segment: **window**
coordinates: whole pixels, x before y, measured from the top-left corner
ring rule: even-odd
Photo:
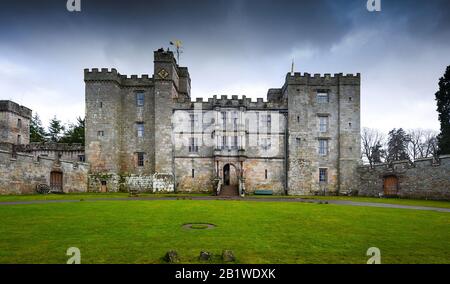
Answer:
[[[22,120],[20,119],[18,119],[17,123],[17,127],[20,128],[22,127]]]
[[[198,152],[198,138],[191,137],[190,139],[189,150],[190,153],[194,153]]]
[[[329,117],[327,116],[319,116],[319,131],[322,133],[324,133],[328,131],[328,127]]]
[[[103,108],[103,102],[100,102],[100,108]]]
[[[299,148],[301,145],[301,138],[296,138],[296,146]]]
[[[269,170],[265,169],[265,178],[267,181],[268,177],[268,171]]]
[[[271,131],[271,115],[269,114],[267,115],[262,115],[262,119],[263,125],[267,128],[265,129],[263,130],[267,130],[267,133],[270,133]]]
[[[223,130],[226,130],[226,121],[227,117],[226,112],[222,112],[222,122]]]
[[[323,156],[327,155],[328,153],[328,140],[326,139],[319,139],[319,154]]]
[[[222,149],[225,149],[227,146],[227,137],[226,136],[222,136]]]
[[[195,132],[195,129],[198,124],[198,115],[190,114],[190,119],[191,133]]]
[[[136,95],[136,106],[140,107],[144,106],[144,93],[142,92],[137,92]]]
[[[21,140],[21,135],[18,135],[17,138],[17,144],[19,144],[20,145],[22,141],[21,142],[22,138]]]
[[[349,97],[349,101],[351,102],[352,101],[352,97]]]
[[[78,161],[81,162],[85,162],[85,155],[78,155]]]
[[[140,152],[138,152],[137,155],[137,166],[139,167],[143,167],[144,165],[144,155],[145,157],[144,153]]]
[[[144,123],[142,122],[138,122],[136,123],[137,129],[137,137],[141,138],[144,137]]]
[[[349,122],[348,124],[350,129],[352,126],[352,122]]]
[[[232,141],[232,145],[230,146],[234,149],[237,149],[238,147],[238,136],[233,136]]]
[[[191,174],[192,178],[195,178],[195,169],[192,169],[192,173]]]
[[[327,183],[328,181],[328,176],[327,169],[325,168],[320,168],[319,171],[319,182],[322,183]]]
[[[317,95],[317,102],[320,103],[328,103],[329,101],[329,94],[326,92],[318,92]]]
[[[297,122],[300,123],[300,116],[297,116]]]
[[[103,137],[104,135],[104,131],[98,131],[97,134],[98,137]]]

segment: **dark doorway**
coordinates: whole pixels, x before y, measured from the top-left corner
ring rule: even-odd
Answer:
[[[62,192],[63,190],[63,176],[62,172],[54,171],[52,171],[50,177],[50,187],[52,191],[58,192]]]
[[[394,197],[398,196],[398,184],[399,184],[397,176],[387,176],[385,177],[384,178],[384,195],[390,197]]]
[[[230,164],[226,164],[224,167],[224,185],[230,185]]]

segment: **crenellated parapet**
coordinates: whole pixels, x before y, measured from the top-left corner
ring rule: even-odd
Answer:
[[[312,75],[308,73],[293,73],[295,74],[287,73],[285,84],[287,85],[291,84],[296,85],[316,85],[320,86],[327,85],[360,85],[361,76],[360,73],[355,74],[350,74],[344,75],[343,73],[329,74],[314,74]]]
[[[126,87],[136,87],[153,86],[154,82],[152,77],[147,74],[139,75],[133,75],[129,76],[120,74],[116,69],[112,68],[113,69],[103,68],[99,69],[94,67],[93,69],[84,69],[84,78],[85,82],[93,82],[97,81],[99,82],[103,81],[108,82],[112,82],[116,83],[121,86]]]
[[[199,108],[201,103],[201,108],[206,110],[210,110],[218,108],[244,108],[250,110],[283,110],[287,109],[287,104],[283,102],[277,101],[267,101],[262,98],[258,98],[254,100],[243,95],[240,99],[237,95],[233,95],[230,99],[227,95],[223,95],[219,96],[215,95],[213,97],[206,100],[202,98],[198,98],[194,101],[187,98],[179,98],[176,102],[175,108],[182,109],[193,109],[194,107]]]
[[[372,165],[373,166],[367,165],[359,166],[358,171],[362,173],[373,172],[394,172],[401,171],[418,168],[419,169],[429,168],[448,167],[450,164],[450,155],[442,155],[437,158],[431,157],[418,159],[412,162],[408,160],[396,161],[389,163],[380,163]]]

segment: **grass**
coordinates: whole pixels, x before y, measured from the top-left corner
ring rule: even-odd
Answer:
[[[129,193],[115,192],[117,193],[79,193],[57,194],[47,194],[43,195],[39,194],[15,195],[0,195],[0,202],[30,201],[39,200],[77,200],[100,199],[128,198],[132,199],[134,197],[129,197]],[[173,197],[181,198],[185,197],[202,196],[206,196],[209,194],[162,194],[142,193],[137,197],[150,197],[154,198]]]
[[[450,201],[417,200],[411,199],[387,198],[361,197],[331,196],[271,196],[249,195],[246,198],[298,198],[314,200],[336,200],[362,202],[380,203],[415,206],[419,206],[441,208],[450,208]],[[36,194],[26,195],[0,195],[0,202],[28,201],[39,200],[78,200],[101,199],[128,198],[132,199],[134,197],[129,197],[129,193],[71,193],[67,194],[56,194],[40,195]],[[160,198],[169,197],[184,198],[204,196],[211,196],[211,194],[183,194],[179,193],[167,194],[160,194],[144,193],[139,195],[139,197],[148,198]]]
[[[256,198],[281,198],[279,197],[288,198],[298,198],[310,200],[334,200],[349,201],[360,202],[379,203],[412,206],[432,207],[437,208],[450,208],[450,201],[443,201],[425,200],[411,199],[389,198],[364,197],[332,196],[272,196],[265,196],[251,195],[251,197]]]
[[[213,262],[220,262],[219,254],[226,249],[232,250],[237,258],[236,263],[266,264],[271,263],[367,263],[366,250],[371,247],[380,247],[383,263],[450,263],[450,214],[427,211],[301,203],[231,201],[167,200],[141,201],[126,201],[108,201],[14,205],[0,206],[0,263],[65,263],[69,257],[65,251],[70,247],[78,247],[81,251],[81,263],[159,263],[168,250],[177,250],[183,263],[199,263],[198,257],[201,250],[205,250],[215,254]],[[187,230],[181,227],[187,223],[216,224],[213,230]]]

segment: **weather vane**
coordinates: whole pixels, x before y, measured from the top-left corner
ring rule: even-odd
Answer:
[[[183,53],[182,48],[182,42],[179,40],[173,40],[175,41],[170,41],[170,45],[172,45],[176,47],[177,59],[178,64],[180,63],[179,58],[181,53]]]

